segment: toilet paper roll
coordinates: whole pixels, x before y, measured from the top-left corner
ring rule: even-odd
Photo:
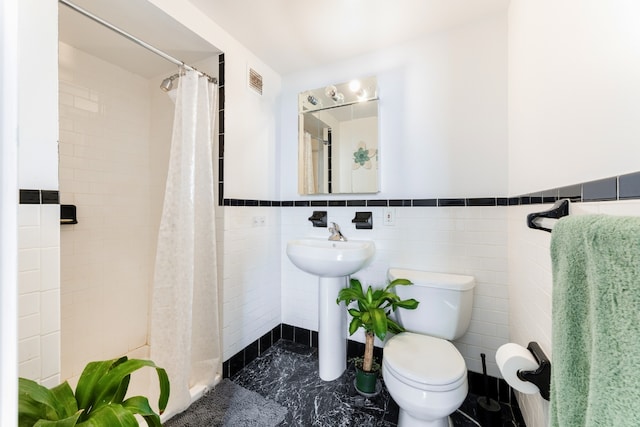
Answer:
[[[539,388],[533,383],[521,380],[516,373],[521,370],[536,370],[539,365],[529,350],[515,343],[508,343],[501,346],[496,353],[496,363],[503,377],[508,384],[520,392],[527,394],[534,394],[539,392]]]

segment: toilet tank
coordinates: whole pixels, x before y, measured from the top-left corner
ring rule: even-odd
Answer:
[[[409,279],[414,284],[409,286],[397,286],[393,289],[402,300],[413,298],[420,302],[416,310],[409,310],[400,308],[395,311],[397,321],[408,331],[414,332],[450,340],[459,339],[466,331],[470,323],[473,299],[474,277],[470,276],[429,272],[415,270],[391,268],[388,272],[388,277],[390,281],[400,278]]]

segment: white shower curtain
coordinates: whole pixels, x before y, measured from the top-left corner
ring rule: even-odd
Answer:
[[[218,311],[218,301],[212,144],[215,115],[217,87],[193,71],[182,71],[177,91],[171,148],[163,209],[158,238],[153,289],[151,323],[151,359],[158,365],[166,369],[170,379],[171,391],[167,414],[180,412],[191,404],[191,389],[199,386],[210,387],[221,371]]]

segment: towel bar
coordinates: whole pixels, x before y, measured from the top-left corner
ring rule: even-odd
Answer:
[[[569,215],[569,199],[563,199],[557,201],[552,207],[552,208],[546,211],[536,213],[532,213],[527,216],[527,224],[529,228],[543,230],[549,232],[553,231],[551,229],[544,227],[538,224],[537,221],[540,218],[548,218],[559,219],[562,217]]]
[[[534,384],[539,388],[541,396],[548,401],[550,400],[550,389],[551,363],[537,342],[530,342],[527,348],[533,355],[539,365],[538,369],[531,371],[518,371],[517,375],[521,380],[530,382]]]

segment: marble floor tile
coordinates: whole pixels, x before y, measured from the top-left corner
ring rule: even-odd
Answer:
[[[285,340],[280,340],[262,355],[248,365],[230,380],[275,401],[288,409],[288,413],[281,426],[311,426],[342,427],[355,426],[388,427],[397,425],[398,407],[388,393],[384,385],[380,394],[372,398],[365,398],[357,393],[353,385],[355,372],[351,364],[341,377],[333,381],[325,382],[319,378],[317,349],[308,347]],[[476,427],[481,425],[472,417],[476,417],[476,396],[470,394],[461,408],[451,416],[455,427]],[[503,426],[517,426],[509,412],[506,408],[503,412]]]

